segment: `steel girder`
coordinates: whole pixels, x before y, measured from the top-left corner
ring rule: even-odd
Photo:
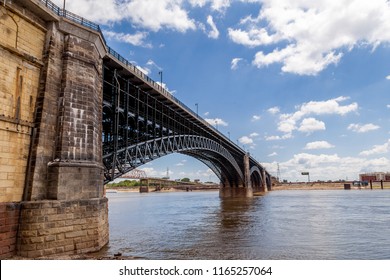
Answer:
[[[108,182],[137,167],[162,156],[176,152],[192,155],[205,163],[221,178],[223,173],[227,173],[231,180],[236,177],[243,181],[243,174],[237,162],[227,149],[215,141],[202,136],[194,135],[173,135],[142,142],[119,149],[115,152],[111,152],[103,155],[103,161],[105,169],[105,182]]]
[[[243,184],[243,172],[240,167],[242,154],[238,147],[230,141],[226,141],[225,137],[217,131],[196,114],[172,96],[165,96],[151,88],[135,76],[128,73],[124,68],[118,67],[117,62],[106,58],[104,67],[103,84],[103,127],[102,132],[104,173],[106,182],[110,181],[135,168],[150,161],[174,152],[181,153],[191,156],[203,162],[224,182],[228,181],[233,185]]]

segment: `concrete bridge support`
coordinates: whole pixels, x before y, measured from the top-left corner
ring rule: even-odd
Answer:
[[[244,182],[240,184],[234,186],[232,183],[226,180],[223,183],[220,189],[219,196],[222,198],[228,198],[249,197],[253,197],[253,191],[251,183],[250,173],[249,152],[244,155],[243,163],[244,169],[243,175],[244,173]]]

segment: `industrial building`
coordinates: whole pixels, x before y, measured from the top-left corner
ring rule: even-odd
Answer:
[[[359,177],[360,181],[390,181],[390,172],[373,172],[369,173],[359,174]]]

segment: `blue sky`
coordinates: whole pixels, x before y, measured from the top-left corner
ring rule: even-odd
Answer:
[[[67,0],[65,8],[100,24],[108,44],[123,56],[136,65],[156,81],[160,81],[159,71],[163,73],[163,85],[178,98],[195,111],[198,103],[199,114],[222,132],[247,150],[275,176],[279,165],[281,178],[291,181],[306,181],[306,177],[301,175],[302,171],[310,172],[311,180],[358,179],[358,173],[376,171],[390,172],[390,3],[384,0],[344,0],[340,1],[326,0],[311,1],[307,0],[129,0],[110,0],[92,1],[84,0]],[[150,176],[165,176],[168,168],[172,179],[187,177],[204,181],[218,180],[205,165],[191,158],[180,155],[170,155],[140,167]],[[55,0],[57,4],[62,7],[63,0]]]

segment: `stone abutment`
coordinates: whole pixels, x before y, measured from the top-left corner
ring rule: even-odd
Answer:
[[[103,174],[101,128],[103,90],[102,85],[102,70],[103,58],[107,51],[101,34],[57,15],[41,1],[35,0],[8,1],[0,6],[0,90],[5,99],[1,101],[0,122],[0,258],[9,257],[16,254],[28,258],[44,257],[49,255],[74,254],[98,251],[108,242],[108,205],[103,193]]]

